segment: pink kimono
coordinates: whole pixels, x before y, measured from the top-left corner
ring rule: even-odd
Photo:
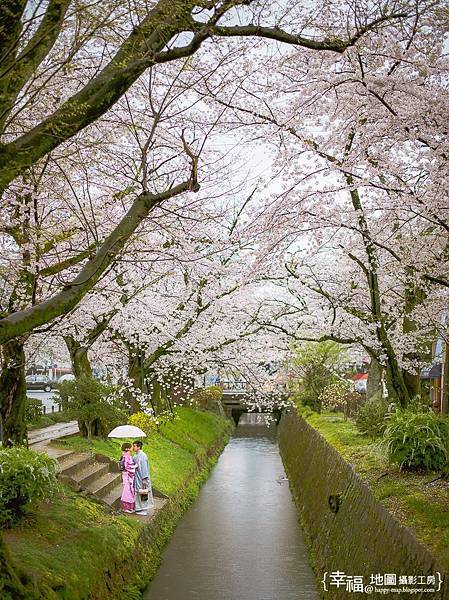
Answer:
[[[135,499],[134,480],[136,467],[129,452],[123,452],[125,460],[124,464],[125,468],[122,475],[123,481],[123,491],[121,497],[121,505],[123,510],[127,512],[132,512],[135,508]]]

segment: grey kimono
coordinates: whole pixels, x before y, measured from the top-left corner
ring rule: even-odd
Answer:
[[[137,467],[135,472],[134,485],[136,493],[135,506],[136,513],[141,513],[145,514],[150,507],[151,509],[154,505],[149,467],[149,462],[146,454],[140,449],[133,458],[133,460]],[[147,498],[142,496],[138,493],[138,489],[147,488],[148,492]]]

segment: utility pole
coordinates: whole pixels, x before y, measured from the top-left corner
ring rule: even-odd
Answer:
[[[443,342],[442,370],[441,389],[441,399],[440,408],[441,414],[449,414],[449,355],[448,346],[447,342]]]

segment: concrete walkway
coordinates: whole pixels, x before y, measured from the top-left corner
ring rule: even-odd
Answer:
[[[37,444],[44,441],[55,439],[79,433],[79,429],[77,421],[71,421],[66,423],[59,423],[43,428],[30,431],[28,435],[28,441],[30,446]]]

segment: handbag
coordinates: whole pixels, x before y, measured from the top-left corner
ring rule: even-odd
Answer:
[[[137,490],[137,493],[141,496],[141,500],[145,502],[146,501],[148,500],[149,489],[146,487],[142,487]]]

